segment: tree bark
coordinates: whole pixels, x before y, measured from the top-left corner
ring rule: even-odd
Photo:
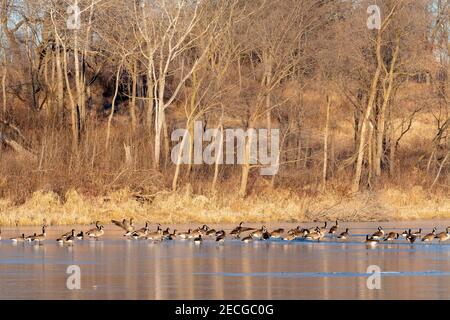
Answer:
[[[323,161],[324,161],[323,165],[322,184],[323,190],[327,189],[326,188],[327,176],[328,152],[328,145],[329,127],[330,113],[331,103],[331,99],[328,95],[327,97],[326,118],[325,124],[324,141],[324,155]]]
[[[116,77],[115,86],[115,90],[114,95],[112,101],[111,112],[108,119],[107,130],[105,148],[107,151],[109,148],[109,146],[111,131],[112,122],[115,110],[115,105],[119,87],[120,81],[120,75],[122,67],[123,61],[122,61],[117,70]]]
[[[137,71],[138,73],[137,66],[137,59],[133,59],[132,83],[131,98],[130,108],[131,126],[133,134],[135,132],[137,127],[136,108],[136,103],[137,83],[138,78]]]
[[[388,78],[384,81],[388,83],[387,89],[385,83],[383,86],[383,100],[382,104],[377,121],[376,147],[374,159],[374,167],[376,176],[381,176],[381,166],[384,153],[383,143],[385,136],[386,112],[387,106],[390,100],[394,82],[396,64],[399,52],[400,42],[399,36],[397,36],[396,44],[389,71]]]
[[[377,87],[381,72],[381,62],[382,64],[381,55],[381,31],[378,31],[376,41],[377,68],[376,69],[373,77],[369,94],[369,98],[364,115],[361,126],[358,148],[357,153],[357,157],[355,169],[355,173],[352,188],[352,192],[357,192],[360,190],[360,186],[362,171],[362,167],[364,156],[364,152],[366,145],[366,134],[367,127],[369,123],[375,99],[376,99]]]

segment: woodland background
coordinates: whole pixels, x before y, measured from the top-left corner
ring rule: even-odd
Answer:
[[[45,217],[56,223],[88,223],[95,219],[129,216],[163,222],[265,220],[293,221],[334,219],[369,220],[450,217],[450,79],[450,0],[385,0],[381,1],[333,0],[126,0],[54,0],[0,0],[0,92],[0,224],[37,224]],[[282,131],[279,175],[271,177],[260,176],[258,168],[247,163],[240,165],[174,165],[170,159],[170,133],[177,128],[193,128],[194,121],[203,121],[205,128],[278,128]],[[367,25],[369,4],[381,8],[381,28],[370,30]],[[79,28],[70,28],[75,23],[73,5],[80,7]]]

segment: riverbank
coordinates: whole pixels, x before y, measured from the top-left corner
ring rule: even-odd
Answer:
[[[344,196],[331,192],[314,195],[299,195],[292,192],[279,190],[251,196],[243,200],[232,194],[195,195],[188,189],[178,192],[162,192],[152,195],[137,195],[125,189],[114,192],[102,197],[88,197],[80,194],[74,190],[70,190],[62,197],[52,192],[35,192],[29,200],[20,205],[15,205],[4,199],[0,200],[0,226],[25,225],[41,225],[44,217],[49,225],[89,224],[96,220],[105,223],[112,219],[133,218],[138,222],[148,221],[152,223],[173,224],[194,223],[237,223],[243,220],[247,222],[303,222],[340,220],[357,222],[368,221],[394,221],[450,218],[450,197],[427,193],[420,187],[415,187],[407,192],[395,189],[385,190],[374,193],[364,193],[354,196]]]

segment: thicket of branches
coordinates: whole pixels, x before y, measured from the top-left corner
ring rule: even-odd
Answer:
[[[377,1],[381,9],[381,28],[370,30],[367,25],[369,1],[301,0],[53,0],[1,0],[0,65],[1,90],[0,131],[0,195],[22,201],[34,190],[49,189],[62,194],[71,187],[88,194],[102,194],[114,188],[128,187],[140,194],[150,194],[163,189],[176,189],[189,184],[199,193],[226,189],[244,196],[261,188],[285,188],[315,192],[335,188],[347,193],[380,188],[389,184],[407,187],[417,184],[429,189],[448,192],[450,163],[449,53],[450,5],[449,0],[391,0]],[[195,121],[202,121],[206,128],[279,128],[281,132],[280,172],[274,177],[263,177],[247,158],[242,165],[174,165],[171,160],[171,132],[178,127],[193,130]],[[402,143],[416,127],[423,132],[410,144]],[[78,22],[75,5],[81,10]]]

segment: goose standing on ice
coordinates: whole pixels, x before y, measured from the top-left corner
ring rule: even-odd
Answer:
[[[42,228],[42,233],[38,235],[35,234],[33,237],[31,237],[29,241],[33,242],[37,242],[39,243],[43,242],[46,238],[46,225],[43,225]]]
[[[438,228],[434,227],[431,233],[429,233],[422,238],[422,242],[432,242],[433,240],[436,236],[436,231],[437,229]]]
[[[27,241],[26,240],[25,234],[23,234],[19,237],[11,238],[10,240],[14,243],[23,242]]]
[[[87,231],[86,234],[89,238],[93,238],[96,240],[97,240],[102,236],[104,235],[104,229],[103,225],[99,225],[100,221],[96,221],[95,226],[96,224],[96,227]]]
[[[346,231],[342,232],[338,237],[338,239],[342,239],[344,240],[348,239],[349,235],[349,230],[350,229],[346,228]]]
[[[373,237],[369,237],[369,235],[367,235],[365,241],[366,245],[369,246],[374,246],[378,244],[378,240],[374,239]]]
[[[337,232],[339,225],[338,220],[336,220],[335,225],[330,228],[329,233],[330,234],[335,234]]]
[[[133,218],[130,218],[130,220],[125,219],[121,220],[123,221],[111,220],[112,223],[121,228],[126,232],[125,236],[129,236],[134,230],[133,222]]]
[[[383,237],[385,233],[381,226],[379,226],[377,231],[376,232],[372,234],[371,239],[377,240],[381,240]]]
[[[439,242],[444,242],[448,240],[449,238],[450,240],[450,227],[448,227],[445,229],[447,230],[436,235],[436,238],[440,239],[439,240]]]

